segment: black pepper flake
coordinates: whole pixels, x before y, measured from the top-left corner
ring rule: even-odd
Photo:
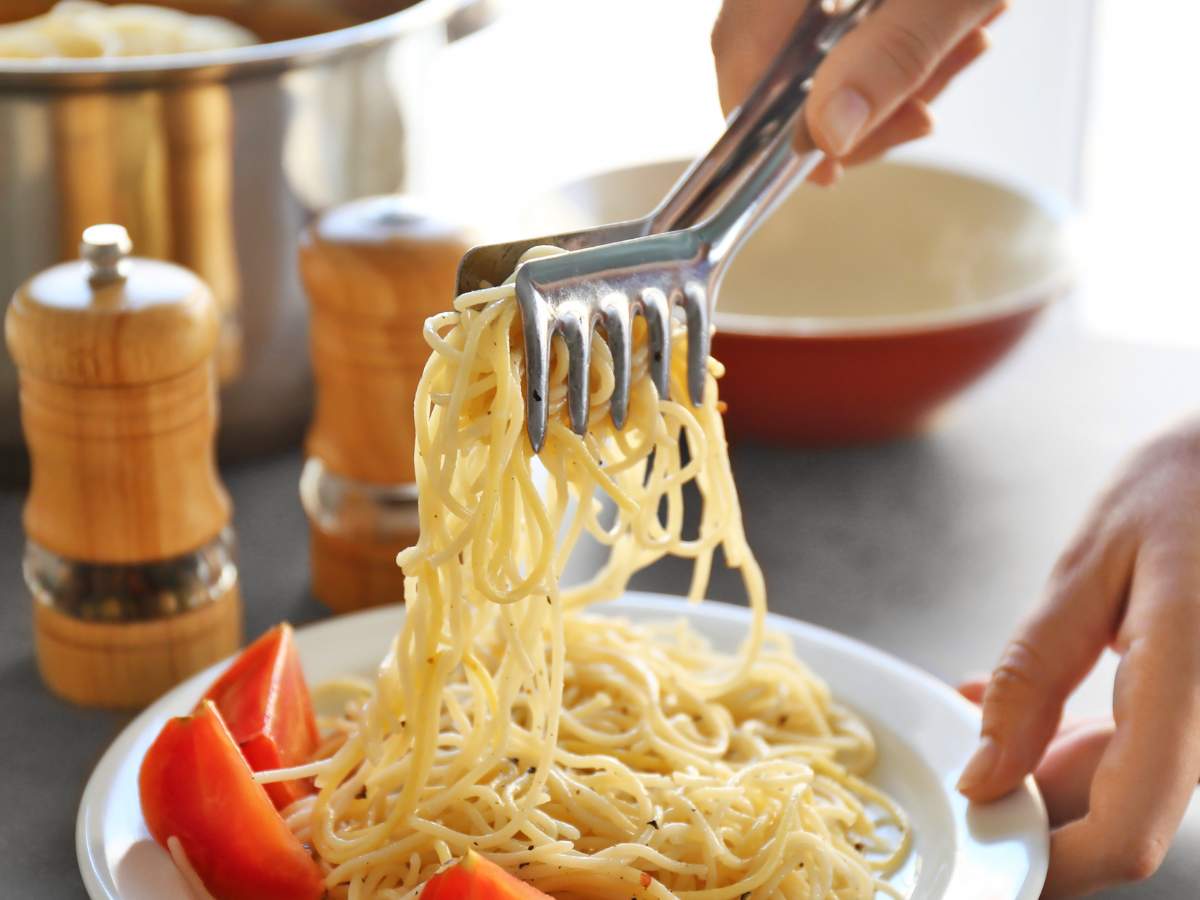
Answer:
[[[535,845],[528,845],[528,849],[529,851],[533,851],[535,849]]]
[[[857,852],[863,852],[865,845],[861,842],[855,842],[854,846]]]
[[[532,394],[534,400],[539,403],[542,402],[542,396],[539,391],[533,389]]]
[[[740,900],[748,900],[751,894],[751,892],[745,892],[740,895]]]
[[[656,831],[660,827],[655,819],[652,819],[647,822],[647,825],[652,826]]]
[[[364,785],[358,792],[355,796],[356,799],[365,799],[367,795],[367,791]]]
[[[535,774],[537,770],[537,766],[530,766],[527,770],[527,774],[531,775]]]
[[[511,757],[507,759],[512,765],[517,766],[519,763],[519,757]]]
[[[519,863],[517,869],[521,869],[528,866],[530,862],[521,862],[523,863]]]

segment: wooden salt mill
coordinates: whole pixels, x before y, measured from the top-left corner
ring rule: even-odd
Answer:
[[[241,635],[241,605],[228,497],[216,473],[213,445],[217,417],[214,354],[218,337],[218,313],[210,290],[191,272],[172,264],[133,257],[125,228],[98,224],[83,231],[80,260],[57,265],[33,277],[17,290],[5,316],[7,344],[19,370],[22,422],[32,464],[32,482],[23,517],[27,538],[24,571],[32,596],[36,651],[43,680],[59,696],[88,706],[133,707],[144,705],[177,682],[238,649]]]
[[[306,441],[307,459],[299,490],[310,525],[313,593],[327,606],[339,612],[403,600],[403,574],[394,561],[397,553],[416,542],[418,527],[414,473],[413,403],[417,383],[430,351],[422,336],[425,318],[451,307],[458,263],[469,244],[460,229],[425,214],[402,197],[385,196],[356,201],[331,210],[317,220],[302,240],[299,265],[311,306],[310,341],[316,388],[315,413]]]

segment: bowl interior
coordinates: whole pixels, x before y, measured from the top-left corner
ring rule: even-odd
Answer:
[[[1048,283],[1063,279],[1067,264],[1062,218],[1043,203],[1021,191],[981,178],[933,166],[886,161],[850,170],[837,188],[821,189],[807,185],[797,190],[739,253],[722,287],[717,310],[722,330],[779,330],[782,318],[795,331],[869,330],[915,323],[985,316],[1023,303],[1046,299]],[[683,162],[672,161],[613,171],[571,183],[536,200],[524,214],[527,233],[637,218],[655,205],[683,170]]]

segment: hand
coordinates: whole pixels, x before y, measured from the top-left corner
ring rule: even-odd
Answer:
[[[1137,454],[1093,509],[1076,538],[1054,568],[1042,606],[1020,627],[986,686],[967,684],[963,693],[982,700],[982,742],[961,778],[959,789],[973,801],[989,802],[1013,790],[1028,773],[1034,772],[1045,794],[1053,825],[1050,870],[1043,897],[1054,898],[1086,894],[1123,882],[1145,879],[1157,870],[1178,828],[1200,776],[1200,422],[1191,422],[1157,439]],[[1109,645],[1122,655],[1113,693],[1113,720],[1060,728],[1064,702]]]
[[[813,141],[827,157],[809,178],[820,184],[832,184],[840,176],[843,165],[868,161],[894,146],[926,136],[933,128],[928,104],[964,69],[986,51],[989,42],[984,27],[1004,10],[1007,0],[888,0],[836,45],[817,72],[807,108],[807,125]],[[711,35],[721,103],[727,114],[740,104],[782,45],[801,15],[804,4],[795,0],[725,0]]]

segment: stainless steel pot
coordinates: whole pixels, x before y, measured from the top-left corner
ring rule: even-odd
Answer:
[[[310,400],[305,308],[294,260],[298,236],[311,215],[323,207],[360,196],[403,190],[410,140],[422,125],[420,86],[427,62],[442,46],[486,23],[492,6],[487,0],[195,0],[161,4],[227,17],[246,26],[267,42],[234,50],[110,60],[0,61],[0,303],[32,273],[76,254],[81,228],[99,221],[118,221],[130,230],[138,255],[172,259],[195,270],[210,284],[227,314],[220,360],[222,378],[221,449],[225,457],[270,451],[297,441],[308,415]],[[5,355],[0,362],[0,452],[10,464],[21,446],[15,370]],[[51,6],[50,0],[17,0],[0,8],[0,22],[36,14]]]

